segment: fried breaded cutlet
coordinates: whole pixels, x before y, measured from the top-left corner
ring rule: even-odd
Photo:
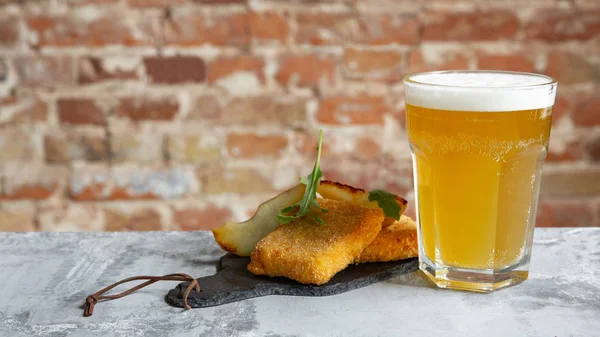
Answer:
[[[364,249],[356,261],[356,263],[373,262],[383,262],[399,260],[410,258],[418,256],[418,244],[416,227],[416,223],[409,217],[402,215],[400,220],[390,223],[384,222],[382,230],[372,243]]]
[[[281,225],[259,242],[252,253],[248,271],[258,275],[283,276],[305,284],[315,284],[320,285],[326,283],[338,272],[346,268],[349,264],[354,262],[363,250],[374,240],[381,230],[384,217],[381,209],[374,209],[348,202],[323,199],[318,199],[321,207],[328,210],[327,214],[316,210],[327,225],[318,224],[312,217],[307,216],[294,220],[288,224]]]

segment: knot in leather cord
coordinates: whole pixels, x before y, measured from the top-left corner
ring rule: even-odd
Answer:
[[[95,305],[98,301],[97,298],[91,295],[86,298],[86,299],[84,307],[84,316],[87,317],[91,316],[93,314],[93,310]]]
[[[108,286],[93,294],[86,297],[83,316],[88,317],[93,314],[94,307],[99,301],[117,299],[128,295],[136,291],[159,281],[169,281],[190,282],[184,293],[183,298],[184,308],[187,310],[191,309],[187,301],[189,295],[193,288],[196,292],[200,292],[200,287],[196,279],[186,274],[178,273],[180,274],[170,274],[162,276],[137,276],[124,279]],[[115,295],[102,295],[105,293],[121,284],[138,280],[146,280],[146,281],[130,289]]]

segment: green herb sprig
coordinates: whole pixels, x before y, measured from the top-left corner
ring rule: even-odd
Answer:
[[[315,220],[322,225],[327,225],[318,215],[313,213],[311,206],[319,210],[323,213],[327,213],[327,210],[322,208],[318,203],[316,195],[319,184],[323,174],[320,168],[320,160],[322,148],[322,139],[323,133],[321,129],[319,135],[319,139],[317,149],[317,155],[313,171],[305,178],[300,177],[300,182],[306,186],[304,194],[301,200],[297,203],[284,208],[277,213],[277,220],[282,224],[286,224],[309,213],[310,213]]]
[[[374,190],[369,192],[368,201],[376,201],[381,209],[383,210],[386,217],[390,217],[396,220],[400,220],[400,214],[401,208],[396,200],[394,195],[386,191],[382,190]]]

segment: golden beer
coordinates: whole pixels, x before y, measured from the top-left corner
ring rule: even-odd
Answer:
[[[520,73],[463,71],[427,73],[409,76],[405,81],[408,136],[413,154],[420,252],[420,267],[438,286],[479,291],[489,291],[522,281],[527,278],[540,178],[541,164],[546,155],[551,125],[552,108],[557,83],[547,76]]]

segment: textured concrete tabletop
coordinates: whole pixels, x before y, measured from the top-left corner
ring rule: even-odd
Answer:
[[[162,298],[177,282],[162,282],[122,299],[97,304],[93,317],[84,318],[80,307],[87,295],[111,283],[130,276],[145,274],[158,275],[183,271],[196,277],[213,274],[217,259],[222,253],[208,232],[182,233],[0,233],[0,336],[325,336],[600,336],[600,229],[536,229],[529,281],[488,295],[436,289],[417,272],[388,281],[339,295],[319,298],[271,296],[215,307],[187,311],[168,306]]]

